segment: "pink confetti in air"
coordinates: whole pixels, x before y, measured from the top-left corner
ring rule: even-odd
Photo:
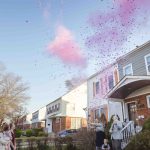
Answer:
[[[128,37],[129,38],[132,33],[133,35],[134,30],[142,27],[144,20],[148,19],[149,16],[146,16],[145,13],[146,11],[150,11],[150,0],[114,0],[113,4],[114,4],[113,8],[108,11],[106,13],[98,11],[90,16],[88,21],[91,27],[93,28],[94,34],[88,37],[86,41],[86,45],[90,48],[95,48],[96,46],[98,53],[99,53],[104,56],[109,55],[115,52],[116,53],[116,57],[118,57],[119,53],[121,53],[120,49],[123,44],[128,41]]]
[[[66,28],[63,26],[58,26],[56,33],[55,39],[51,42],[48,45],[47,49],[49,53],[50,54],[58,57],[63,63],[67,64],[81,67],[85,67],[86,65],[86,60],[83,56],[81,52],[81,50],[78,45],[75,41],[73,35],[70,30]]]

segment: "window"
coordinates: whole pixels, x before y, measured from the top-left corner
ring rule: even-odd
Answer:
[[[149,54],[145,56],[145,62],[147,73],[147,75],[150,75],[150,54]]]
[[[112,89],[114,85],[113,75],[109,75],[111,76],[108,76],[109,88],[110,89]]]
[[[50,109],[50,113],[52,113],[52,107],[48,108]]]
[[[71,118],[71,129],[76,129],[81,128],[81,118]]]
[[[150,95],[149,95],[145,98],[147,98],[147,105],[149,109],[150,107]]]
[[[51,113],[50,112],[48,108],[47,110],[47,114]]]
[[[76,129],[76,118],[71,118],[71,129]]]
[[[37,119],[38,119],[38,114],[33,114],[32,120]]]
[[[130,64],[126,65],[124,68],[123,66],[123,71],[124,75],[133,75],[132,64]]]
[[[57,107],[57,111],[59,111],[60,107],[60,103],[58,103]]]
[[[57,105],[56,103],[54,110],[55,113],[57,110]]]
[[[81,127],[81,118],[76,118],[76,129],[82,128]]]
[[[56,112],[60,110],[60,103],[56,104],[52,106],[50,106],[47,110],[47,114],[50,114]]]
[[[54,106],[52,106],[52,114],[54,111]]]
[[[96,94],[95,83],[96,82],[93,82],[93,96],[94,98]]]
[[[96,94],[100,93],[99,92],[99,82],[96,82]]]
[[[99,85],[99,81],[97,82],[93,82],[93,96],[97,96],[95,95],[99,94],[100,86]]]

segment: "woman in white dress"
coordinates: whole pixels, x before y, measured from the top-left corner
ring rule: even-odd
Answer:
[[[3,124],[2,127],[2,131],[0,133],[0,150],[10,150],[10,143],[11,141],[9,136],[7,136],[6,132],[7,134],[6,130],[7,132],[6,124]],[[8,129],[9,131],[9,128]]]

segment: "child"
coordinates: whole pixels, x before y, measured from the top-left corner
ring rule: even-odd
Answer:
[[[102,146],[102,150],[110,150],[110,145],[109,147],[108,140],[106,139],[104,139],[104,144]]]

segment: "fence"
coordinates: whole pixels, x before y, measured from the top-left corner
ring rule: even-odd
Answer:
[[[16,139],[17,150],[44,150],[50,149],[51,150],[60,150],[65,149],[63,148],[68,146],[66,145],[71,145],[75,147],[74,145],[76,145],[76,144],[71,137],[59,138],[42,137],[31,137],[27,138],[20,138]]]

